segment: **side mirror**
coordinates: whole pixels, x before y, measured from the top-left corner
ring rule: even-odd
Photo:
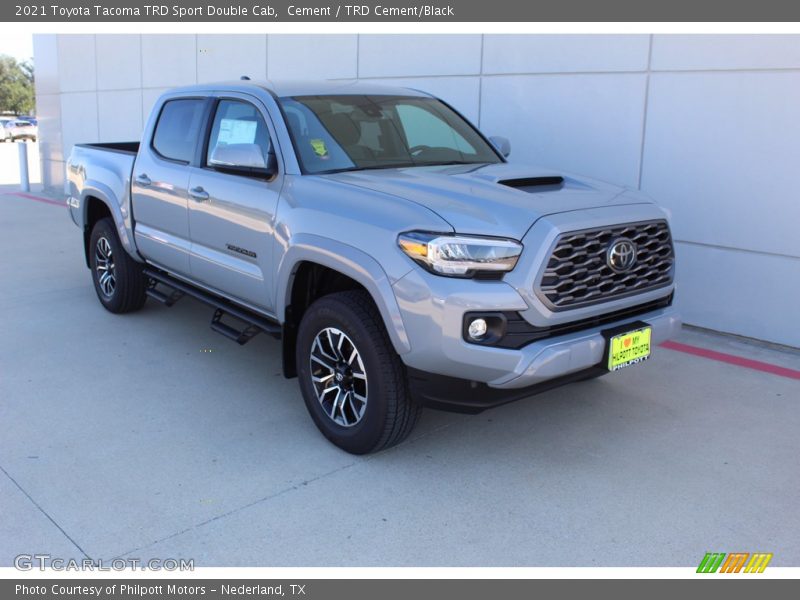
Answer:
[[[236,143],[232,144],[220,145],[215,148],[209,161],[209,164],[215,166],[261,169],[265,169],[267,165],[265,158],[257,144]]]
[[[207,164],[217,169],[240,174],[270,178],[277,173],[277,158],[273,151],[264,156],[260,147],[256,144],[229,144],[215,147]]]
[[[508,157],[511,152],[511,147],[510,142],[507,138],[500,136],[492,136],[488,139],[495,147],[504,157]]]
[[[277,174],[278,170],[278,163],[276,155],[273,149],[267,155],[267,162],[265,170],[265,174],[267,178],[271,178]]]

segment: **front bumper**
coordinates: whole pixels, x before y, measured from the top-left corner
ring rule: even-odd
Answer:
[[[676,335],[681,327],[681,320],[674,308],[669,307],[632,318],[574,333],[535,342],[519,350],[521,356],[516,368],[505,375],[487,382],[489,386],[497,388],[521,388],[537,384],[563,375],[577,372],[597,366],[602,362],[607,342],[601,331],[610,328],[641,321],[652,327],[651,344],[654,346]]]
[[[681,320],[672,306],[604,323],[569,333],[537,340],[519,349],[510,349],[469,343],[463,339],[463,321],[465,313],[487,311],[516,311],[524,315],[529,306],[514,287],[504,281],[481,281],[445,278],[414,270],[392,285],[412,349],[401,356],[406,366],[419,371],[482,383],[495,388],[522,388],[595,366],[602,361],[605,344],[601,331],[642,320],[652,326],[652,341],[655,345],[675,335],[680,330]],[[675,289],[671,286],[627,300],[628,306],[655,300],[672,294]],[[594,308],[598,315],[621,308],[616,302]]]
[[[516,365],[514,369],[490,381],[482,382],[474,380],[475,373],[483,367],[479,364],[472,365],[472,370],[465,369],[462,376],[444,375],[413,367],[409,368],[409,383],[412,395],[429,407],[460,412],[475,413],[567,384],[601,375],[608,371],[603,363],[607,341],[601,331],[625,325],[644,322],[653,328],[651,342],[654,347],[680,331],[681,321],[674,308],[670,307],[617,321],[570,334],[541,340],[530,344],[519,350],[500,350],[513,355]],[[494,348],[478,347],[492,351]]]
[[[676,334],[681,326],[680,317],[672,306],[660,307],[658,302],[674,294],[674,284],[641,292],[635,296],[613,298],[601,304],[559,311],[550,310],[534,292],[537,277],[547,260],[554,240],[563,232],[624,223],[663,219],[665,214],[652,204],[635,204],[553,214],[538,220],[522,239],[524,250],[516,267],[501,280],[485,281],[440,277],[415,268],[394,283],[393,288],[411,348],[402,354],[402,359],[408,368],[418,373],[426,373],[474,382],[499,390],[518,390],[594,368],[602,361],[606,343],[601,331],[643,320],[652,327],[652,344],[657,344]],[[553,334],[516,348],[468,343],[464,338],[464,315],[471,312],[501,312],[515,313],[532,328],[553,329]],[[646,306],[647,313],[627,314],[628,308]],[[610,316],[603,322],[598,322],[602,316]],[[570,327],[580,322],[581,329]]]
[[[526,387],[510,389],[493,388],[481,383],[409,369],[409,386],[411,395],[427,407],[446,411],[473,414],[479,413],[487,409],[518,400],[571,383],[602,375],[607,371],[599,366],[565,375]]]

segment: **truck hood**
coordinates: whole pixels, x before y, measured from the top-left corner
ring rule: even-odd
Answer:
[[[421,167],[343,172],[322,176],[342,183],[400,197],[428,208],[450,224],[457,233],[487,235],[521,239],[536,220],[550,214],[607,206],[648,202],[637,196],[627,196],[625,188],[548,169],[502,163],[490,165],[468,165]]]

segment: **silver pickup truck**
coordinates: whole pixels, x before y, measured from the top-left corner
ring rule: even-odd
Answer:
[[[297,83],[242,81],[172,89],[157,101],[140,142],[75,145],[67,164],[69,213],[82,232],[85,256],[100,303],[115,314],[140,309],[148,297],[169,306],[188,295],[213,307],[212,328],[242,345],[261,331],[282,340],[284,375],[298,378],[306,407],[321,432],[333,443],[352,453],[374,452],[401,441],[410,433],[424,406],[476,412],[562,384],[595,377],[648,359],[654,346],[679,330],[680,320],[673,308],[674,251],[666,214],[639,192],[577,176],[508,162],[509,141],[486,137],[445,102],[419,91],[355,83]]]

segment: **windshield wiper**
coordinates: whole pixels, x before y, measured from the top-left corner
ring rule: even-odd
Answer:
[[[472,165],[489,164],[484,161],[466,161],[454,160],[452,161],[435,162],[423,163],[418,163],[414,166],[442,166],[465,165]]]
[[[333,174],[347,172],[370,170],[376,170],[398,168],[405,168],[419,166],[413,163],[397,163],[395,164],[369,165],[370,166],[356,166],[319,172],[315,174]]]
[[[333,174],[347,172],[401,168],[441,166],[468,165],[480,165],[489,164],[484,161],[447,161],[445,162],[422,162],[416,163],[412,162],[362,166],[356,166],[320,172],[315,174]]]
[[[378,170],[382,169],[403,168],[418,166],[413,163],[396,163],[394,164],[372,165],[361,167],[360,166],[359,170]]]

